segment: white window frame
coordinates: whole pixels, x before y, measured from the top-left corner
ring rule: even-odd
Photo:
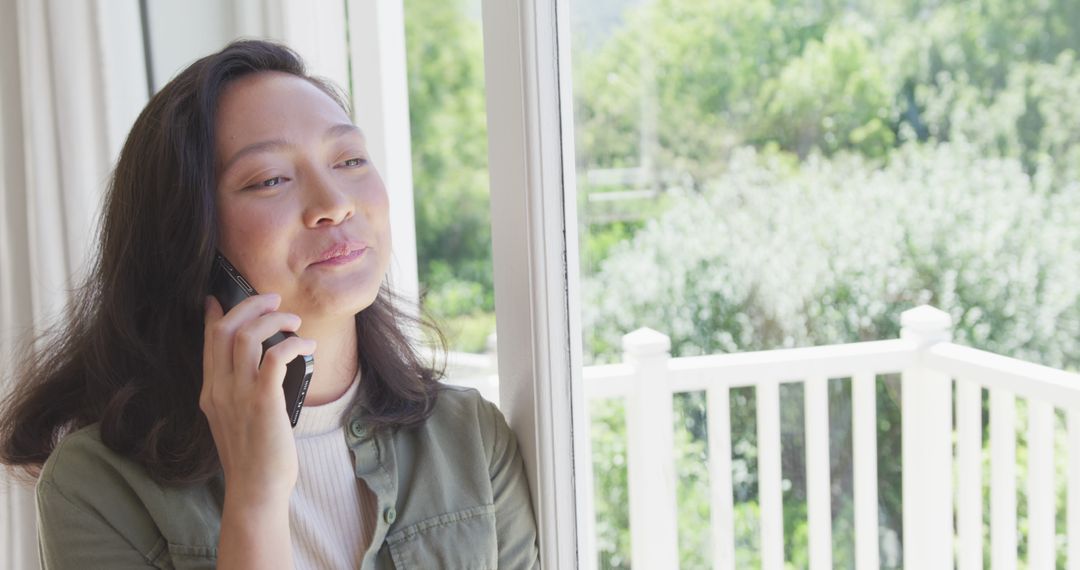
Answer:
[[[483,0],[483,16],[495,296],[499,350],[500,401],[521,444],[532,486],[540,533],[540,550],[546,568],[593,567],[595,562],[585,517],[592,516],[584,488],[593,485],[589,465],[575,465],[575,457],[589,457],[580,451],[588,449],[588,423],[583,405],[577,213],[576,209],[571,85],[570,78],[567,3],[556,0]],[[574,425],[581,426],[581,437],[574,438]]]

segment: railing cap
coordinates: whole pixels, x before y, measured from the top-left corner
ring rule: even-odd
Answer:
[[[905,311],[901,315],[901,338],[920,338],[926,341],[950,341],[952,336],[952,318],[947,312],[928,305],[924,305]]]
[[[638,355],[647,354],[652,355],[666,353],[670,352],[671,344],[670,338],[666,335],[650,328],[643,327],[623,336],[622,343],[623,349],[625,353]]]

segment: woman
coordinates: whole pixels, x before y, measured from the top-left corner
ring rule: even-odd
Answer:
[[[390,256],[387,191],[367,156],[363,134],[352,124],[345,103],[332,86],[307,75],[296,53],[274,43],[240,40],[190,66],[153,97],[136,122],[121,153],[106,200],[98,260],[70,318],[50,338],[43,353],[28,364],[0,413],[0,460],[37,476],[39,535],[45,568],[537,568],[537,534],[517,442],[499,411],[473,391],[448,387],[415,354],[384,282]],[[225,313],[207,289],[215,252],[221,252],[259,292]],[[301,355],[314,355],[316,366],[298,424],[291,429],[282,386],[286,363]],[[263,352],[262,341],[281,330],[296,334]]]

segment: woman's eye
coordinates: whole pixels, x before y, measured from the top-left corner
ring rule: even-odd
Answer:
[[[249,187],[256,189],[273,187],[277,186],[281,184],[285,181],[285,178],[281,176],[276,176],[278,177],[273,177],[254,184]]]
[[[363,158],[353,158],[345,160],[342,164],[346,167],[357,167],[365,165],[367,162],[367,160]]]

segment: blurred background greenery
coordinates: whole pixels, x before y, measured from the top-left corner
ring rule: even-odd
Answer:
[[[586,358],[590,364],[618,361],[621,335],[646,325],[671,336],[673,357],[895,338],[901,311],[926,302],[952,314],[957,343],[1075,371],[1080,365],[1080,3],[1068,0],[584,0],[570,3]],[[441,321],[455,350],[480,352],[494,328],[482,40],[478,0],[405,0],[418,248],[424,308]],[[626,489],[625,428],[621,402],[603,401],[592,404],[598,546],[601,568],[631,568]],[[675,398],[681,568],[710,568],[706,419],[703,394],[689,393]],[[900,419],[898,378],[877,379],[881,567],[901,568]],[[737,389],[731,399],[738,568],[757,565],[756,443],[753,389]],[[785,558],[792,569],[807,566],[801,386],[782,389]],[[853,568],[850,381],[830,381],[834,565]],[[1025,417],[1022,404],[1018,416],[1020,475],[1023,480]],[[1021,560],[1024,553],[1024,481],[1020,480]]]

